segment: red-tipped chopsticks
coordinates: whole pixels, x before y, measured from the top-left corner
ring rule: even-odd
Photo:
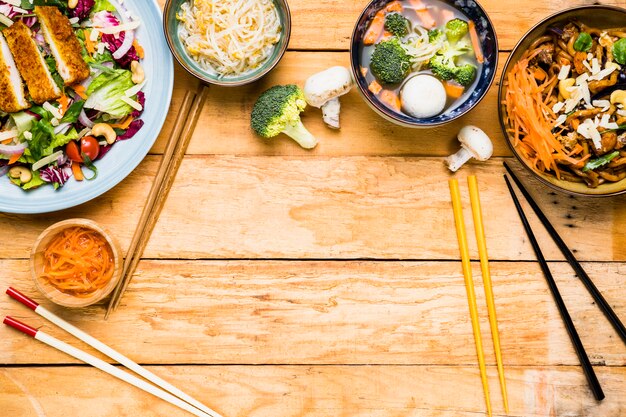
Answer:
[[[4,318],[4,324],[14,328],[38,340],[131,384],[199,417],[221,417],[220,415],[206,406],[120,353],[60,318],[14,288],[8,288],[6,292],[9,296],[23,304],[41,316],[139,375],[163,389],[158,388],[99,359],[89,354],[71,346],[43,332],[33,328],[10,317]]]

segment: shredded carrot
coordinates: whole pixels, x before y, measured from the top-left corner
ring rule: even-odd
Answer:
[[[390,90],[382,90],[379,96],[379,99],[388,106],[396,111],[400,111],[401,107],[401,103],[400,99],[396,93]]]
[[[134,40],[133,41],[133,45],[136,51],[138,56],[140,59],[144,59],[145,55],[145,52],[143,47],[138,43],[136,39]]]
[[[533,74],[536,80],[541,81],[545,80],[547,76],[546,72],[541,68],[539,67],[537,67],[534,72]]]
[[[23,153],[22,151],[21,153],[13,154],[9,160],[8,163],[8,165],[11,165],[17,162],[22,155]]]
[[[452,98],[456,99],[462,96],[465,89],[464,87],[456,83],[448,81],[444,82],[444,87],[447,94],[449,96]]]
[[[115,267],[112,250],[105,238],[95,231],[84,227],[69,227],[53,237],[43,254],[44,263],[42,277],[48,280],[50,284],[62,292],[79,297],[86,297],[91,295],[96,291],[106,286],[113,274]]]
[[[88,97],[85,87],[81,85],[75,85],[71,87],[82,99],[86,100]]]
[[[57,101],[60,105],[59,109],[58,109],[62,116],[67,111],[69,107],[69,99],[67,95],[63,94]]]
[[[372,93],[376,95],[382,90],[382,86],[375,80],[374,80],[369,84],[368,88]]]
[[[96,49],[94,42],[92,42],[90,38],[91,36],[91,31],[87,29],[86,29],[84,33],[85,33],[85,46],[89,55],[93,55],[95,53]]]
[[[128,129],[128,128],[134,119],[131,115],[128,115],[121,121],[119,123],[111,124],[111,127],[124,130]]]
[[[480,63],[484,63],[484,57],[482,51],[480,42],[476,28],[474,22],[470,20],[468,26],[469,24],[469,32],[472,44],[476,59]]]
[[[76,180],[77,181],[81,181],[84,179],[84,175],[81,168],[79,163],[74,162],[71,166],[74,177]]]
[[[433,29],[436,25],[436,21],[430,13],[426,5],[420,0],[409,0],[409,2],[414,9],[423,26],[427,29]]]
[[[13,138],[8,138],[10,139],[6,139],[1,142],[1,143],[7,145],[5,144],[10,144],[13,140]]]

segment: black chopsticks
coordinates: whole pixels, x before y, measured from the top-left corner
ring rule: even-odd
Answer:
[[[562,239],[544,214],[506,162],[503,162],[505,168],[516,184],[537,216],[544,226],[564,256],[579,278],[583,283],[595,301],[626,345],[626,329],[610,305],[605,299]]]
[[[504,174],[504,178],[527,235],[538,260],[543,273],[554,298],[562,318],[580,361],[584,372],[594,396],[598,401],[603,400],[605,396],[582,343],[552,275],[524,212],[508,178]],[[521,186],[519,190],[524,190]],[[511,174],[515,180],[514,174]]]

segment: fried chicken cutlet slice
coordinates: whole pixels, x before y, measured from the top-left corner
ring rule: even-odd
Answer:
[[[85,80],[90,74],[89,68],[82,57],[80,44],[72,28],[68,17],[61,13],[57,7],[49,6],[35,6],[34,11],[41,26],[44,37],[56,61],[57,69],[63,80],[65,85],[75,85]]]
[[[26,99],[23,82],[7,43],[3,35],[0,33],[0,110],[9,113],[17,112],[31,107],[30,102]]]
[[[54,81],[43,57],[32,36],[30,29],[21,21],[17,21],[11,26],[3,30],[3,32],[18,69],[28,88],[29,93],[33,101],[39,104],[59,98],[63,94]]]

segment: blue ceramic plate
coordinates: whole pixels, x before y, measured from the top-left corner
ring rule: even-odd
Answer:
[[[128,0],[123,3],[127,8],[140,18],[141,24],[137,31],[137,37],[145,51],[145,58],[142,62],[146,76],[146,84],[143,90],[146,95],[146,103],[142,118],[145,123],[141,130],[130,140],[118,142],[105,157],[95,163],[98,169],[98,176],[95,180],[78,182],[71,178],[62,188],[55,191],[51,185],[27,192],[10,183],[7,177],[0,178],[0,212],[28,214],[50,212],[70,208],[94,199],[112,188],[126,178],[144,158],[154,143],[164,123],[169,107],[173,86],[173,61],[162,32],[162,18],[160,9],[155,0]]]

